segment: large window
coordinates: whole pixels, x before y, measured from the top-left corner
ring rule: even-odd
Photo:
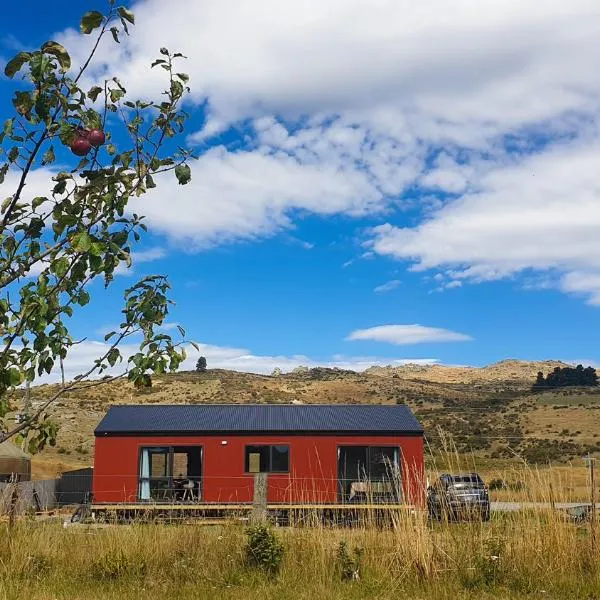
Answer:
[[[196,501],[201,499],[202,491],[201,487],[202,465],[202,448],[198,446],[183,446],[153,447],[142,448],[140,454],[139,494],[140,500],[168,501]]]
[[[338,472],[340,496],[342,501],[399,501],[402,494],[400,460],[400,448],[391,446],[340,446],[338,450]]]
[[[289,472],[289,447],[284,445],[254,445],[245,447],[245,472],[250,473],[285,473]]]

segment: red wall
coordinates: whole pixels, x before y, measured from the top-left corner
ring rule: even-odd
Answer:
[[[96,437],[93,490],[95,502],[137,502],[140,446],[203,445],[203,486],[205,502],[251,502],[253,495],[253,475],[244,473],[244,449],[245,445],[264,444],[288,445],[290,449],[290,473],[268,475],[268,502],[325,502],[332,503],[337,501],[337,445],[387,445],[400,447],[403,464],[403,483],[406,502],[422,504],[424,497],[424,453],[422,437],[359,436],[221,436],[179,436],[136,437],[130,436]]]

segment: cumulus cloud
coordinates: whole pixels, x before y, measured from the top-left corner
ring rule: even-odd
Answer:
[[[480,282],[503,278],[527,271],[557,271],[562,274],[557,285],[562,291],[584,294],[595,304],[600,304],[600,173],[597,168],[600,142],[594,141],[559,145],[519,161],[490,170],[477,180],[477,189],[464,194],[435,211],[422,223],[414,227],[398,227],[388,223],[374,228],[371,248],[379,254],[413,262],[413,270],[439,269],[450,283],[446,287],[457,286],[460,281]]]
[[[272,0],[203,2],[180,0],[176,10],[161,0],[140,0],[133,5],[137,18],[132,37],[115,46],[108,40],[90,74],[90,80],[98,81],[107,73],[119,75],[133,94],[156,94],[160,89],[160,69],[148,73],[147,67],[162,44],[190,56],[183,68],[191,74],[192,99],[207,114],[202,130],[190,136],[190,141],[210,146],[215,136],[233,126],[246,138],[241,148],[214,147],[200,156],[191,185],[177,191],[177,210],[173,210],[174,183],[165,184],[144,200],[142,212],[154,228],[194,249],[225,241],[270,235],[292,225],[297,213],[371,215],[404,205],[406,190],[420,189],[418,204],[436,212],[446,205],[435,194],[471,195],[483,184],[485,193],[506,192],[510,182],[501,181],[521,158],[538,150],[536,138],[577,137],[588,131],[599,107],[600,79],[589,74],[599,72],[600,3],[594,0],[520,2],[516,0],[429,0],[420,4],[404,0],[348,0],[276,2]],[[58,37],[73,50],[75,64],[80,63],[92,40],[69,30]],[[553,203],[567,210],[572,194],[561,198],[552,191]],[[501,229],[514,216],[498,209]],[[500,276],[502,269],[478,273],[481,279]],[[529,249],[518,245],[511,254],[528,253]],[[512,261],[526,263],[529,258],[518,255]],[[486,255],[486,238],[479,249]]]
[[[350,340],[367,340],[381,342],[385,342],[397,345],[407,345],[423,343],[453,342],[456,341],[470,341],[474,339],[467,335],[441,328],[429,327],[416,324],[409,325],[387,325],[355,330],[345,339]]]
[[[132,37],[117,45],[107,42],[93,73],[94,79],[113,68],[138,93],[155,91],[159,72],[149,75],[145,69],[162,44],[190,56],[185,66],[192,76],[195,101],[210,101],[212,131],[217,131],[220,122],[253,114],[311,114],[373,108],[375,104],[396,106],[404,115],[429,115],[431,124],[443,117],[458,131],[461,123],[482,123],[502,127],[553,116],[567,109],[587,106],[590,99],[585,91],[600,84],[588,75],[598,71],[597,39],[600,27],[600,7],[595,0],[577,0],[567,3],[548,0],[526,3],[515,0],[431,0],[418,4],[405,0],[331,0],[325,4],[316,0],[279,3],[274,0],[202,2],[181,0],[176,9],[160,0],[146,0],[133,3],[137,24]],[[74,48],[75,62],[80,62],[93,40],[70,30],[61,36]]]
[[[362,371],[373,365],[386,365],[399,366],[403,364],[433,364],[438,362],[436,358],[426,359],[367,357],[349,357],[337,355],[321,360],[302,355],[255,355],[248,349],[218,346],[209,344],[199,344],[199,351],[190,346],[187,349],[188,357],[180,369],[185,370],[193,370],[199,356],[206,356],[208,368],[220,368],[246,372],[269,374],[277,367],[284,372],[288,372],[299,366],[306,366],[310,368],[318,366]],[[95,359],[105,353],[109,346],[105,342],[93,341],[85,341],[72,348],[64,364],[66,380],[70,380],[89,369]],[[61,381],[60,371],[56,369],[49,375],[44,375],[38,383],[47,383]],[[120,347],[123,355],[127,357],[135,353],[138,347],[133,344],[125,344]],[[118,365],[105,373],[116,375],[123,370],[123,365]]]

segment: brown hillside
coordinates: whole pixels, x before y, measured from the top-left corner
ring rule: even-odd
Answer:
[[[40,476],[81,464],[90,464],[93,456],[93,430],[109,407],[114,404],[135,403],[408,403],[425,426],[428,442],[435,449],[440,447],[440,432],[450,433],[460,451],[472,451],[481,457],[511,459],[518,455],[535,462],[562,461],[581,456],[583,452],[600,450],[597,428],[600,405],[600,389],[573,389],[534,394],[529,390],[538,371],[548,372],[564,364],[556,361],[528,362],[509,360],[481,368],[432,366],[374,367],[363,373],[326,368],[300,369],[293,373],[276,376],[257,375],[214,369],[204,373],[184,372],[166,375],[156,379],[151,389],[137,390],[123,380],[67,393],[52,408],[52,417],[60,426],[56,448],[46,448],[36,459]],[[53,385],[42,385],[31,389],[34,409],[57,388]],[[21,408],[17,399],[15,411]]]

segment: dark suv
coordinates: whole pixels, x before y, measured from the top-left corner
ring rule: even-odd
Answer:
[[[490,518],[490,502],[487,488],[478,473],[458,474],[460,475],[443,474],[438,479],[427,491],[427,504],[430,517],[439,520],[445,519],[456,520],[475,517],[487,522]]]

